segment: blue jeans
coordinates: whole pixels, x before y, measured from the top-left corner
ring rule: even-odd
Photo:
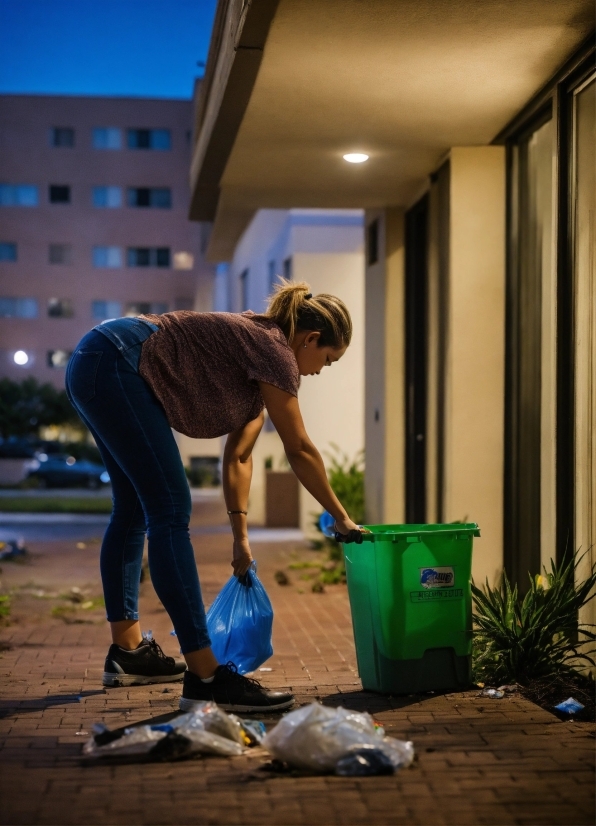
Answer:
[[[66,388],[69,399],[94,437],[111,480],[113,492],[113,512],[101,548],[100,565],[108,621],[138,620],[138,595],[145,534],[148,538],[149,567],[154,588],[172,620],[183,654],[210,646],[197,570],[189,533],[191,506],[190,492],[179,452],[163,408],[138,371],[142,342],[157,328],[138,319],[117,319],[93,330],[84,336],[72,356],[66,372]]]

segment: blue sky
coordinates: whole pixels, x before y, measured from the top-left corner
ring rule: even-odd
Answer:
[[[18,93],[145,96],[187,98],[191,97],[194,78],[203,74],[196,61],[206,61],[216,0],[0,0],[0,93]]]

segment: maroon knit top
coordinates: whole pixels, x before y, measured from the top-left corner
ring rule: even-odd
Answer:
[[[259,381],[271,384],[297,397],[300,380],[296,358],[278,324],[251,313],[200,313],[188,311],[178,311],[159,315],[144,315],[143,318],[157,325],[159,329],[143,342],[139,371],[163,406],[170,425],[179,432],[194,438],[214,438],[238,429],[257,417],[265,405],[258,385]]]

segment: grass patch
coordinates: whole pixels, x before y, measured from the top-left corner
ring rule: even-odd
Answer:
[[[10,614],[11,608],[11,601],[10,596],[4,595],[0,597],[0,625],[9,623]]]
[[[0,497],[0,512],[11,513],[61,513],[84,514],[110,514],[112,510],[112,501],[110,497],[101,498],[87,497],[66,497],[54,496],[24,497]]]

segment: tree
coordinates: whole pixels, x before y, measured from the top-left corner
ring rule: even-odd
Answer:
[[[49,383],[41,384],[34,378],[26,378],[20,383],[4,377],[0,382],[0,435],[5,439],[11,437],[27,437],[37,435],[38,429],[43,426],[68,424],[83,430],[82,423],[70,402],[64,390],[58,390]]]

